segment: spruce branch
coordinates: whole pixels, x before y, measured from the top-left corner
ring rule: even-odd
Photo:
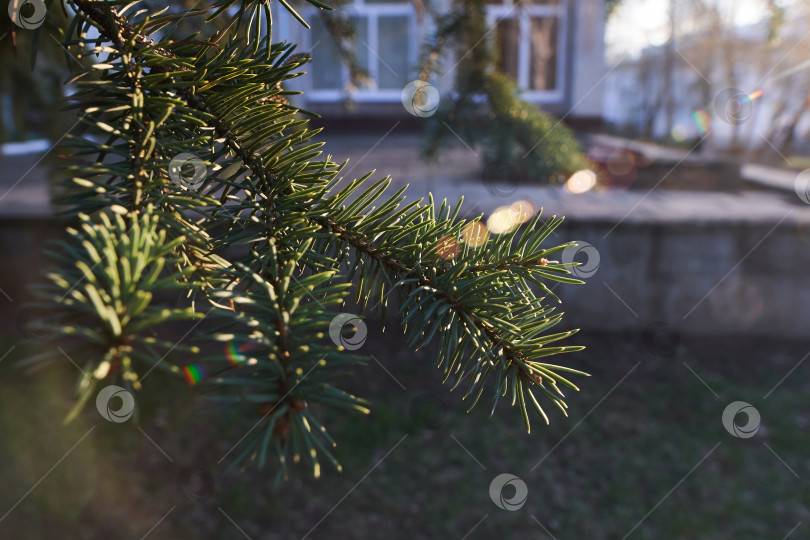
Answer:
[[[274,453],[280,479],[288,476],[289,461],[308,460],[317,476],[322,456],[334,464],[333,441],[314,413],[321,407],[346,407],[367,413],[367,403],[333,385],[339,376],[364,363],[364,357],[348,354],[342,344],[326,339],[353,283],[362,310],[383,312],[394,291],[401,325],[412,348],[437,344],[437,365],[453,388],[462,386],[473,408],[487,387],[492,393],[492,409],[507,394],[529,428],[528,403],[550,421],[534,392],[542,393],[565,414],[562,387],[577,388],[566,376],[580,371],[546,362],[546,357],[582,348],[551,345],[575,332],[548,333],[563,318],[545,298],[557,300],[547,282],[582,283],[569,275],[572,264],[557,263],[552,256],[573,245],[541,246],[563,219],[518,212],[502,230],[488,230],[480,218],[461,218],[461,204],[406,199],[404,187],[390,195],[390,177],[371,182],[372,172],[341,187],[343,164],[318,159],[320,146],[302,111],[287,102],[283,82],[297,76],[310,57],[257,32],[269,3],[246,0],[220,3],[206,21],[232,16],[212,33],[175,36],[181,19],[208,14],[212,8],[174,13],[138,11],[111,1],[69,0],[75,16],[64,38],[79,58],[96,57],[97,63],[75,76],[71,107],[78,109],[87,135],[69,138],[75,156],[64,166],[70,177],[62,203],[82,215],[83,229],[65,247],[70,255],[58,255],[46,298],[63,319],[77,318],[75,327],[59,327],[76,347],[91,350],[90,383],[80,383],[80,407],[101,382],[109,383],[120,372],[133,390],[140,388],[138,365],[160,368],[216,390],[213,398],[257,421],[238,445],[234,465],[252,461],[262,467]],[[170,319],[185,322],[201,341],[199,347],[173,346],[156,332]],[[156,300],[158,291],[182,291],[184,308],[168,308]],[[191,361],[165,357],[177,349],[195,357]],[[101,367],[120,360],[121,372]],[[103,322],[104,332],[93,331],[94,319]],[[196,327],[203,317],[216,328]],[[188,179],[182,166],[191,164],[194,174]]]

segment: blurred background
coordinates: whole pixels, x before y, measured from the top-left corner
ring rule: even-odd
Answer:
[[[506,219],[539,211],[568,218],[549,241],[579,240],[576,274],[588,284],[554,288],[563,303],[565,327],[582,329],[570,342],[588,346],[563,362],[592,374],[569,399],[569,419],[555,414],[549,427],[536,425],[530,435],[504,406],[490,420],[482,407],[470,414],[433,368],[434,350],[409,351],[394,325],[371,320],[363,351],[374,359],[348,386],[375,404],[369,417],[329,417],[344,472],[326,470],[320,479],[297,478],[274,490],[271,471],[226,471],[228,457],[245,431],[209,407],[181,380],[151,380],[160,390],[141,400],[141,424],[110,424],[89,413],[65,427],[61,422],[73,401],[77,367],[57,350],[54,365],[32,374],[18,362],[42,350],[26,287],[42,278],[49,241],[60,238],[69,222],[52,203],[62,138],[75,127],[75,116],[61,108],[75,60],[59,45],[60,12],[52,7],[38,39],[0,14],[0,486],[0,538],[489,538],[498,536],[574,539],[810,538],[810,361],[810,288],[806,283],[810,249],[810,3],[803,0],[513,0],[353,1],[327,14],[300,7],[311,31],[274,4],[273,40],[295,42],[312,56],[309,72],[289,85],[295,105],[322,115],[312,123],[323,128],[324,153],[348,162],[343,177],[392,175],[393,187],[409,184],[409,197],[463,198],[462,215],[483,217],[492,232]],[[479,15],[484,24],[479,34],[455,35],[449,22]],[[192,31],[199,18],[182,22]],[[40,49],[34,66],[29,51]]]

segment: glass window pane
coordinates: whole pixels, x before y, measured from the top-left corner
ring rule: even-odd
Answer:
[[[368,34],[368,17],[363,16],[351,17],[351,19],[355,30],[355,36],[354,49],[359,66],[368,71],[370,67],[369,61]]]
[[[518,58],[519,36],[519,22],[517,18],[498,19],[495,28],[495,37],[498,54],[498,70],[516,80],[518,76]]]
[[[558,20],[555,16],[548,18],[531,18],[531,59],[529,85],[530,90],[555,90],[557,86],[557,44]]]
[[[378,89],[401,89],[408,83],[411,68],[408,56],[409,44],[408,24],[409,18],[405,16],[387,16],[378,18],[378,36],[379,46],[376,52],[379,57],[378,66]]]
[[[313,89],[342,89],[343,85],[342,78],[342,62],[335,43],[320,17],[314,17],[309,20],[312,30],[312,46],[311,53],[312,59],[309,73],[312,77],[312,83]]]
[[[312,47],[311,52],[312,60],[309,72],[313,78],[313,89],[319,89],[342,90],[344,83],[344,62],[339,52],[337,45],[320,17],[316,16],[311,18],[309,22],[312,28]],[[368,50],[366,44],[368,40],[368,18],[353,16],[350,20],[356,36],[356,46],[354,50],[358,64],[367,71],[369,67]]]

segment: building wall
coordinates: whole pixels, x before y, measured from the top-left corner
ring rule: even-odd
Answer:
[[[573,52],[572,73],[573,71],[569,109],[574,117],[603,118],[604,84],[606,70],[604,57],[605,7],[604,0],[575,1],[575,21],[572,33],[573,41],[570,46]]]
[[[407,58],[406,63],[397,58],[384,64],[376,58],[380,44],[380,25],[364,34],[371,43],[359,38],[355,44],[357,54],[369,59],[376,68],[369,71],[380,81],[391,80],[393,71],[399,76],[402,87],[364,88],[327,91],[317,89],[318,80],[324,74],[314,75],[313,69],[318,69],[317,63],[329,60],[329,66],[339,62],[335,42],[320,26],[316,12],[303,12],[314,28],[310,32],[283,10],[274,15],[274,41],[285,40],[300,44],[302,50],[311,50],[315,61],[310,66],[308,75],[288,84],[289,88],[306,92],[296,103],[307,109],[333,118],[343,116],[408,117],[401,103],[401,92],[406,82],[417,78],[425,46],[436,27],[428,16],[418,17],[411,1],[399,3],[371,4],[365,7],[357,4],[342,9],[355,16],[368,12],[375,17],[408,15],[409,44],[402,44],[402,55]],[[492,24],[501,17],[508,17],[515,22],[505,30],[492,32],[488,37],[492,39],[509,39],[511,31],[527,38],[535,29],[532,17],[539,23],[546,18],[557,17],[555,89],[547,91],[524,90],[523,97],[554,114],[571,119],[581,118],[601,119],[603,99],[605,0],[557,0],[558,4],[539,4],[520,11],[508,4],[490,5],[488,14]],[[448,49],[440,64],[447,74],[434,76],[430,81],[443,95],[453,89],[453,68],[458,61]],[[512,37],[514,54],[521,58],[533,58],[541,48],[526,39]],[[537,84],[537,74],[528,67],[518,66],[514,74],[519,81]],[[400,70],[406,65],[411,68],[405,77]],[[450,0],[446,0],[440,9],[449,9]],[[505,62],[518,62],[509,58]]]

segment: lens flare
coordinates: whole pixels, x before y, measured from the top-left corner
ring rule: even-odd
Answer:
[[[478,221],[469,223],[462,229],[461,238],[462,242],[463,242],[471,247],[482,247],[487,241],[489,236],[489,232],[484,224]]]
[[[621,177],[626,176],[633,172],[636,165],[636,159],[633,153],[624,149],[618,149],[610,153],[607,162],[607,168],[611,175]]]
[[[692,113],[693,121],[698,131],[701,135],[706,134],[711,128],[710,119],[707,113],[703,110],[697,110]]]
[[[203,376],[203,372],[200,365],[196,364],[193,364],[188,366],[183,367],[183,374],[187,381],[190,386],[194,386],[202,380]]]
[[[535,212],[534,206],[530,201],[520,200],[513,203],[509,208],[514,212],[515,218],[519,224],[527,223],[534,216]]]
[[[686,140],[689,134],[687,127],[681,124],[678,124],[673,127],[670,134],[672,139],[677,142],[682,142]]]
[[[439,257],[449,260],[454,258],[460,253],[460,246],[454,237],[450,236],[445,236],[440,239],[437,244],[436,250]]]
[[[744,102],[751,102],[757,99],[763,95],[763,90],[758,90],[746,96],[747,97],[742,100]]]
[[[523,200],[519,200],[509,206],[503,206],[496,209],[488,219],[486,224],[489,231],[495,234],[503,234],[512,232],[522,224],[530,220],[535,213],[534,206],[530,202]]]
[[[225,354],[231,366],[235,366],[245,363],[246,356],[243,353],[255,347],[255,343],[248,342],[238,345],[233,340],[225,346]]]
[[[567,181],[564,188],[571,193],[576,194],[581,194],[591,190],[595,187],[597,180],[597,176],[595,172],[591,170],[586,169],[575,172]]]
[[[511,206],[503,206],[496,209],[487,221],[487,227],[492,234],[502,234],[509,233],[515,230],[520,224],[516,214],[513,210]]]

